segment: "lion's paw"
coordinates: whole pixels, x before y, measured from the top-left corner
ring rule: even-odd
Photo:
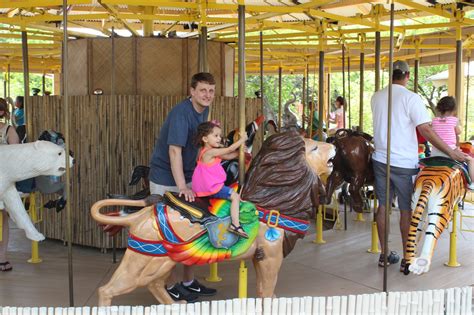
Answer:
[[[420,275],[429,271],[431,262],[430,259],[422,257],[417,257],[419,258],[415,258],[409,267],[410,272],[412,272],[417,275]]]
[[[35,230],[31,231],[25,231],[26,237],[29,239],[33,241],[43,241],[45,239],[44,235]]]

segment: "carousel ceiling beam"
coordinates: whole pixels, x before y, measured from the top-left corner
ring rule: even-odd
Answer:
[[[194,9],[198,9],[198,3],[188,2],[169,1],[155,0],[103,0],[99,2],[102,2],[103,4],[114,5],[121,5],[125,4],[133,6],[153,6],[161,8],[163,7],[170,8],[177,8]]]
[[[435,15],[451,19],[454,19],[455,17],[452,13],[445,10],[443,8],[440,4],[434,7],[430,6],[430,7],[413,1],[403,0],[396,0],[396,2],[408,7],[410,7],[418,10],[424,12],[428,13],[432,15]],[[465,24],[474,25],[474,19],[467,18],[463,18],[460,22]]]
[[[376,30],[381,30],[385,31],[389,29],[389,26],[381,25],[377,26],[376,23],[368,21],[366,18],[358,17],[348,17],[318,10],[310,9],[309,11],[311,15],[336,21],[340,21],[345,23],[349,25],[355,25],[353,24],[359,25],[366,26],[370,28],[374,28]],[[403,28],[397,28],[396,26],[395,30],[399,32],[403,32]]]
[[[366,0],[341,0],[343,1],[338,1],[334,3],[323,5],[322,4],[321,9],[332,9],[339,8],[343,7],[350,6],[365,4],[370,3],[374,4],[379,3],[383,3],[386,1],[378,0],[374,1]]]
[[[117,13],[117,17],[122,20],[132,20],[150,21],[155,20],[160,21],[165,21],[176,22],[174,21],[183,22],[191,22],[196,21],[197,18],[193,16],[187,14],[175,15],[151,14],[133,14],[121,13]],[[228,18],[219,18],[218,21],[226,21]],[[208,22],[209,20],[211,18],[208,18]]]
[[[62,21],[62,15],[45,14],[40,15],[28,16],[22,16],[8,17],[4,15],[0,15],[0,23],[7,24],[24,24],[25,26],[29,26],[34,23],[41,22],[58,22]],[[68,20],[72,21],[81,20],[86,20],[95,19],[99,20],[103,19],[107,19],[111,16],[108,14],[100,13],[98,14],[85,14],[69,15]]]
[[[81,27],[93,29],[97,31],[102,33],[105,36],[111,36],[111,32],[107,29],[104,27],[99,26],[89,25],[83,22],[74,21],[70,21],[70,24],[73,24]]]
[[[61,48],[61,47],[60,43],[49,43],[51,44],[43,43],[28,43],[29,49],[33,49],[38,48],[42,49],[49,48],[51,49],[56,48]],[[0,49],[21,49],[21,43],[0,43]]]
[[[59,41],[59,39],[54,37],[55,36],[37,35],[30,35],[30,32],[28,32],[28,38],[32,40],[52,41]],[[15,33],[0,33],[0,38],[19,39],[21,39],[21,34]]]
[[[25,0],[21,1],[11,0],[0,0],[0,8],[22,8],[41,7],[60,6],[63,4],[62,0]],[[68,0],[68,4],[72,5],[81,4],[90,4],[93,0]]]
[[[106,10],[111,14],[118,20],[122,23],[123,23],[124,27],[133,35],[131,36],[140,36],[140,35],[131,25],[131,24],[124,19],[122,19],[119,17],[120,13],[112,6],[114,5],[109,5],[105,3],[101,0],[98,0],[99,4]],[[68,19],[69,21],[69,16]]]

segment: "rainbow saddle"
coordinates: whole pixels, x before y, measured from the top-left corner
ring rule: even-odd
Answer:
[[[181,216],[187,219],[192,223],[199,223],[207,230],[206,237],[212,246],[218,249],[232,249],[238,242],[247,244],[247,240],[243,239],[227,230],[231,222],[230,213],[230,202],[226,200],[205,198],[196,198],[194,202],[188,202],[183,197],[179,197],[177,193],[166,192],[163,198],[163,203],[168,206],[179,212]],[[254,205],[248,202],[241,202],[240,209],[240,221],[244,229],[249,235],[249,239],[254,239],[258,231],[258,213]]]
[[[435,156],[437,157],[431,157],[420,159],[419,164],[423,167],[448,167],[454,169],[459,169],[463,175],[464,178],[467,185],[469,185],[472,183],[472,179],[470,177],[467,164],[465,163],[459,162],[447,157]]]

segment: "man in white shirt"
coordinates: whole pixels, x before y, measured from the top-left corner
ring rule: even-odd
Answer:
[[[403,61],[397,61],[393,64],[392,83],[391,145],[390,150],[391,155],[390,162],[391,167],[390,182],[390,201],[395,193],[398,198],[398,203],[400,211],[400,227],[404,253],[406,249],[406,244],[411,218],[411,199],[413,191],[413,177],[418,171],[418,146],[416,134],[416,128],[433,145],[453,159],[463,161],[467,158],[461,151],[452,149],[443,142],[431,128],[431,119],[419,95],[409,91],[406,87],[409,80],[409,65]],[[384,255],[386,251],[388,264],[398,262],[399,258],[396,252],[390,252],[384,248],[386,192],[386,182],[388,107],[388,86],[373,95],[371,102],[373,117],[375,151],[372,157],[374,166],[375,182],[375,191],[379,204],[376,218],[379,238],[382,250],[379,260],[379,266],[384,267]],[[403,271],[405,263],[402,259],[400,271]]]

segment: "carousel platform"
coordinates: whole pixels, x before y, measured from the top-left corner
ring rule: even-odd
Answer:
[[[348,230],[329,230],[324,232],[325,245],[318,245],[313,243],[315,236],[314,226],[303,241],[299,241],[295,249],[283,262],[276,289],[276,296],[281,297],[328,296],[382,292],[383,269],[377,266],[378,254],[367,253],[371,238],[371,214],[364,214],[365,222],[354,222],[355,213],[348,213]],[[0,272],[0,306],[69,306],[68,283],[67,248],[59,241],[46,240],[40,244],[40,255],[43,260],[41,264],[31,264],[27,262],[30,256],[30,243],[20,229],[12,228],[10,237],[9,260],[13,266],[13,270],[9,272]],[[474,232],[458,231],[457,259],[461,266],[454,268],[444,266],[449,254],[449,233],[445,232],[438,243],[430,272],[421,276],[410,275],[406,276],[399,272],[399,264],[389,266],[388,283],[389,291],[410,291],[470,286],[474,286]],[[90,306],[97,305],[97,289],[109,280],[118,264],[113,264],[111,251],[105,254],[97,249],[73,246],[74,274],[74,294],[75,306]],[[206,266],[196,268],[196,277],[206,285],[218,288],[218,295],[206,300],[237,298],[238,280],[238,262],[219,263],[219,275],[224,280],[216,283],[209,283],[204,280],[210,269]],[[158,303],[147,290],[142,288],[123,296],[118,297],[113,301],[113,305],[150,305]],[[401,241],[398,226],[399,212],[395,210],[391,217],[390,249],[401,252]],[[252,263],[248,263],[248,297],[255,297],[255,281]],[[464,218],[463,229],[474,229],[474,218]],[[474,206],[466,205],[465,215],[474,215]],[[118,254],[118,261],[123,254],[122,249]]]

